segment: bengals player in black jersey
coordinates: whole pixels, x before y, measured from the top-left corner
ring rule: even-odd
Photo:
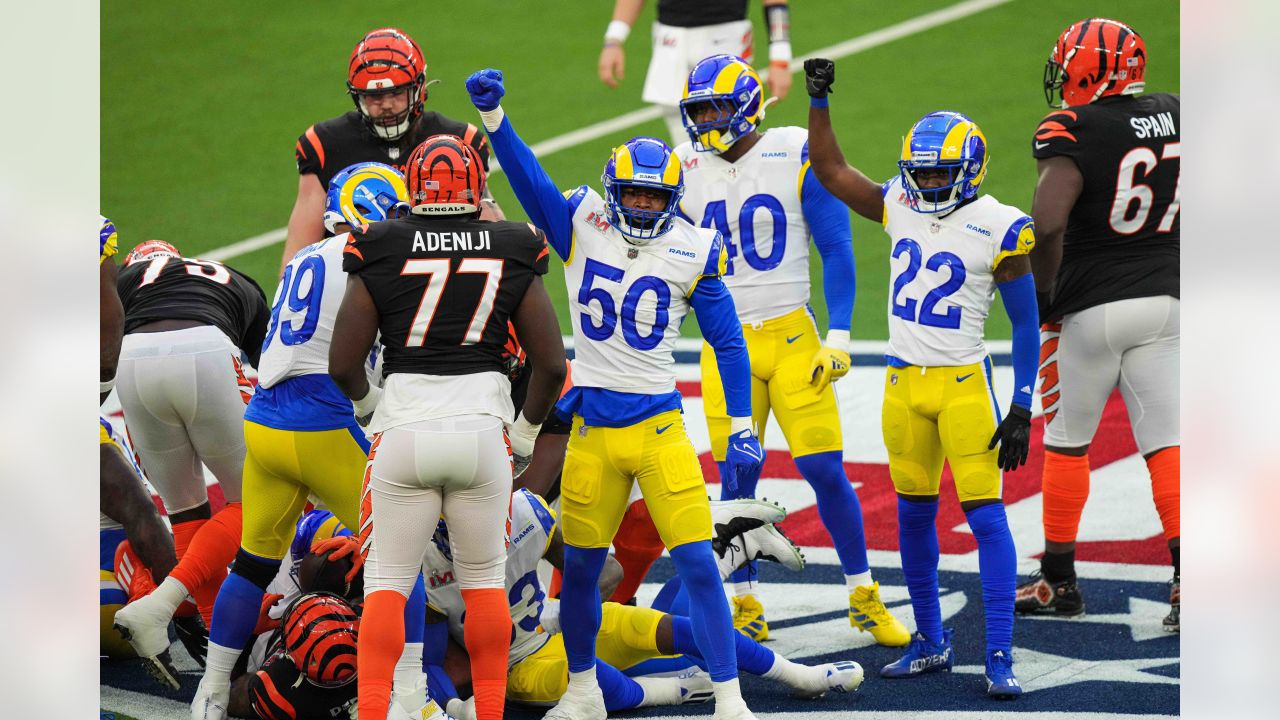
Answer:
[[[296,201],[289,220],[282,266],[300,249],[323,238],[326,232],[321,220],[325,206],[326,190],[332,177],[353,163],[375,161],[403,169],[410,152],[428,137],[441,133],[455,135],[475,149],[487,169],[489,153],[487,137],[473,125],[423,110],[428,94],[427,66],[421,48],[409,35],[396,28],[379,28],[368,33],[353,49],[348,68],[347,89],[356,109],[335,118],[309,126],[297,140],[295,154],[300,177]],[[501,211],[486,197],[486,219],[501,219]]]
[[[1043,507],[1046,547],[1039,572],[1018,589],[1018,611],[1069,616],[1085,612],[1074,568],[1075,541],[1089,486],[1088,450],[1108,397],[1118,385],[1128,409],[1134,436],[1151,474],[1153,495],[1172,557],[1171,609],[1163,624],[1167,631],[1179,630],[1180,460],[1179,396],[1180,100],[1176,94],[1139,95],[1145,88],[1148,50],[1135,30],[1115,20],[1094,18],[1075,23],[1061,34],[1046,65],[1045,92],[1053,110],[1041,122],[1032,141],[1039,174],[1033,206],[1038,241],[1031,255],[1042,319],[1041,391],[1046,420]]]
[[[271,314],[264,293],[252,279],[222,264],[185,257],[170,243],[151,239],[134,248],[118,277],[117,289],[126,316],[116,384],[129,435],[143,467],[165,505],[173,531],[178,564],[155,590],[118,611],[114,623],[144,661],[148,671],[161,683],[177,690],[180,685],[168,654],[167,626],[176,608],[191,594],[207,626],[211,618],[213,601],[241,542],[240,492],[245,452],[242,417],[253,387],[244,375],[242,355],[255,364],[258,358]],[[218,481],[227,505],[213,515],[201,465],[208,466]]]
[[[372,524],[365,567],[365,608],[359,642],[359,717],[386,717],[395,665],[403,649],[403,610],[440,512],[449,516],[458,579],[467,609],[465,633],[480,719],[502,718],[511,622],[505,588],[505,537],[514,463],[528,460],[540,427],[560,393],[565,375],[565,356],[558,322],[540,276],[547,272],[548,250],[543,232],[525,223],[479,221],[486,172],[477,150],[452,135],[436,135],[417,147],[406,165],[412,215],[353,230],[343,255],[349,282],[335,324],[328,366],[333,380],[353,402],[357,417],[373,416],[368,428],[374,433],[366,476]],[[511,322],[533,369],[522,410],[516,417],[503,353]],[[385,389],[369,385],[363,363],[379,330],[384,348]]]

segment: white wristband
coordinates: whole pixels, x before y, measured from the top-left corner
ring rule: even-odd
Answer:
[[[115,377],[105,381],[100,381],[100,394],[106,393],[110,392],[113,388],[115,383]]]
[[[612,20],[607,27],[604,39],[606,43],[615,43],[620,44],[625,43],[631,30],[630,25],[623,21],[619,20]]]
[[[375,385],[370,384],[368,391],[364,397],[352,401],[355,416],[363,418],[373,413],[383,394],[383,390]]]
[[[516,419],[508,428],[508,435],[511,441],[513,454],[524,457],[528,457],[532,455],[534,445],[541,429],[541,423],[533,424],[521,412]]]
[[[730,417],[730,435],[735,435],[745,430],[752,430],[752,417]]]
[[[488,132],[495,132],[501,124],[506,114],[500,104],[498,107],[488,111],[479,111],[484,126]]]
[[[850,333],[846,330],[829,330],[823,345],[848,353],[850,345]]]
[[[771,62],[790,62],[793,58],[791,45],[789,41],[781,41],[779,42],[773,42],[769,44],[769,56]]]

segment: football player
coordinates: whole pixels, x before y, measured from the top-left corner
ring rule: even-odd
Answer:
[[[310,497],[318,498],[345,526],[360,528],[361,481],[370,446],[362,428],[356,422],[352,405],[328,376],[328,352],[333,341],[335,318],[347,285],[342,266],[346,235],[338,235],[303,248],[285,267],[274,299],[259,368],[257,389],[243,416],[246,453],[244,472],[244,526],[240,547],[230,574],[222,584],[211,626],[208,664],[191,707],[194,720],[219,720],[225,716],[232,671],[254,625],[263,594],[280,566],[294,536],[294,523]],[[377,163],[358,163],[337,174],[331,183],[323,222],[333,233],[402,215],[408,211],[408,193],[402,176],[393,168]]]
[[[497,720],[502,717],[510,624],[503,584],[506,518],[510,498],[514,459],[521,467],[528,462],[540,426],[560,392],[565,377],[565,356],[557,319],[540,277],[546,272],[548,251],[543,233],[526,223],[482,222],[478,218],[486,176],[479,152],[452,135],[436,135],[423,142],[409,158],[407,175],[412,215],[354,230],[344,249],[347,289],[336,320],[335,335],[345,340],[330,347],[329,371],[339,388],[352,399],[357,417],[373,415],[369,428],[375,433],[366,471],[372,522],[365,573],[366,606],[359,643],[359,714],[378,719],[387,715],[393,670],[404,646],[403,611],[436,520],[443,511],[454,521],[459,579],[467,609],[466,639],[475,681],[479,718]],[[515,327],[533,371],[521,413],[516,418],[502,356],[510,322]],[[363,363],[379,330],[384,348],[385,391],[368,383]],[[509,434],[503,425],[514,418]]]
[[[841,425],[833,383],[850,369],[849,334],[855,291],[855,274],[848,209],[818,182],[808,164],[807,130],[797,127],[778,127],[762,133],[757,127],[764,118],[763,87],[754,69],[739,57],[717,54],[698,63],[689,75],[680,109],[690,141],[674,149],[685,165],[686,191],[680,207],[692,222],[721,231],[730,260],[723,280],[732,294],[751,360],[753,422],[762,434],[771,411],[777,418],[798,469],[814,490],[821,520],[832,537],[847,582],[850,625],[873,635],[880,645],[905,646],[911,638],[907,629],[885,609],[868,563],[860,502],[844,470]],[[729,419],[712,349],[704,343],[701,359],[702,390],[713,455],[724,477]],[[734,576],[735,625],[762,641],[768,637],[767,621],[757,596],[754,568],[748,567]],[[825,339],[821,339],[810,307],[809,242],[811,235],[823,262],[823,290],[831,318]],[[732,483],[722,482],[722,497],[754,496],[756,477],[745,478],[731,494]]]
[[[950,466],[961,505],[977,543],[986,627],[987,694],[1000,699],[1021,695],[1011,660],[1016,553],[1002,501],[1002,470],[1011,471],[1025,463],[1029,447],[1032,387],[1038,358],[1038,319],[1028,254],[1035,242],[1032,218],[979,192],[988,165],[987,141],[978,126],[962,114],[945,111],[929,113],[913,125],[904,139],[897,177],[879,185],[845,162],[829,120],[828,99],[836,68],[830,60],[816,59],[805,62],[812,168],[824,186],[862,216],[882,222],[892,242],[892,291],[888,301],[889,340],[882,425],[891,476],[898,495],[899,542],[903,568],[918,629],[903,657],[880,670],[883,677],[898,678],[952,668],[951,629],[943,629],[938,597],[936,517],[943,460]],[[1013,326],[1014,394],[1003,420],[991,384],[991,366],[982,331],[997,288]]]
[[[1032,208],[1040,240],[1031,256],[1042,313],[1041,393],[1046,416],[1043,485],[1044,553],[1040,572],[1018,588],[1017,611],[1073,617],[1086,611],[1074,568],[1076,536],[1089,489],[1089,449],[1106,401],[1117,385],[1128,409],[1134,437],[1150,473],[1154,500],[1172,557],[1171,610],[1162,623],[1169,632],[1179,630],[1180,592],[1179,262],[1180,240],[1180,98],[1171,94],[1144,94],[1147,50],[1139,33],[1115,20],[1093,18],[1074,23],[1061,34],[1046,64],[1045,91],[1053,110],[1041,122],[1032,141],[1039,174]]]
[[[253,365],[258,361],[270,314],[264,295],[253,279],[220,263],[187,258],[167,242],[152,239],[133,248],[119,277],[118,291],[126,314],[117,387],[133,446],[166,507],[172,528],[179,562],[154,592],[117,612],[115,622],[158,681],[176,690],[180,686],[168,656],[169,642],[166,629],[176,609],[190,593],[207,625],[211,620],[214,599],[241,540],[241,484],[245,453],[243,417],[253,387],[244,374],[242,355]],[[201,463],[214,473],[227,504],[212,516]]]
[[[557,406],[560,414],[573,417],[561,495],[566,547],[562,595],[570,676],[563,699],[546,715],[553,720],[603,719],[607,713],[596,673],[595,639],[601,622],[598,577],[637,480],[655,524],[693,598],[691,620],[715,685],[717,719],[752,718],[738,687],[732,616],[713,566],[710,512],[698,459],[682,423],[680,395],[675,386],[672,349],[683,318],[693,308],[703,332],[717,352],[730,403],[731,429],[727,459],[734,477],[758,472],[764,455],[751,428],[749,364],[732,300],[721,279],[727,259],[718,231],[696,228],[676,214],[683,186],[679,159],[657,138],[633,138],[614,150],[604,170],[605,198],[583,185],[562,195],[505,117],[499,101],[505,92],[500,71],[489,69],[472,74],[466,85],[520,203],[565,263],[575,337],[574,387]]]
[[[116,528],[131,541],[137,552],[149,564],[156,582],[162,581],[177,563],[172,536],[151,500],[132,464],[132,455],[124,451],[106,420],[100,416],[100,509],[103,529]],[[100,405],[114,388],[125,321],[124,309],[117,290],[118,269],[112,257],[118,253],[118,235],[114,223],[101,215],[100,235]],[[121,538],[109,544],[111,554]]]
[[[745,0],[660,0],[657,4],[657,16],[652,28],[652,52],[643,90],[643,101],[656,104],[661,110],[673,142],[680,143],[685,135],[679,105],[686,76],[698,61],[713,54],[728,52],[749,59],[753,53],[753,31]],[[790,9],[788,0],[762,0],[763,12],[768,32],[769,62],[768,91],[780,100],[788,94],[792,81],[789,65],[792,58],[790,35]],[[611,20],[604,35],[604,44],[598,60],[598,76],[607,85],[615,89],[623,78],[625,66],[624,45],[644,6],[646,0],[616,0]]]
[[[322,218],[332,177],[351,165],[362,162],[377,162],[392,165],[402,171],[411,151],[429,136],[444,133],[456,135],[474,147],[487,168],[488,152],[486,137],[473,126],[424,109],[428,86],[437,81],[427,81],[427,65],[420,46],[408,35],[398,28],[381,28],[369,31],[353,49],[349,62],[346,87],[356,109],[340,116],[308,127],[295,143],[295,154],[299,175],[298,192],[288,225],[287,237],[281,262],[282,267],[302,248],[324,238],[326,230]],[[497,214],[496,205],[488,212]]]
[[[547,559],[554,567],[563,567],[563,539],[554,514],[538,496],[519,490],[512,497],[511,522],[513,539],[505,569],[515,635],[507,688],[508,699],[534,705],[552,705],[563,695],[567,682],[567,657],[560,629],[559,601],[545,598],[537,573],[539,559]],[[695,664],[704,663],[694,642],[690,619],[652,609],[609,602],[602,607],[602,627],[597,637],[597,670],[609,712],[645,707],[705,701],[711,691],[706,677]],[[830,691],[843,693],[857,689],[863,677],[860,665],[847,661],[810,666],[791,662],[744,635],[737,635],[735,651],[742,669],[782,682],[803,697],[816,698]],[[765,524],[738,536],[724,537],[718,568],[722,578],[749,558],[770,559],[796,571],[804,566],[800,551],[773,524]],[[447,623],[447,634],[461,642],[463,606],[454,581],[448,525],[442,520],[424,559],[424,573],[432,578],[431,606]],[[656,656],[687,654],[689,671],[677,677],[629,677],[622,672]],[[459,720],[475,717],[469,703],[454,698],[446,703],[451,716]],[[599,583],[604,595],[618,579],[619,566],[609,561]],[[430,630],[436,645],[430,653],[438,657],[444,649],[443,626]]]

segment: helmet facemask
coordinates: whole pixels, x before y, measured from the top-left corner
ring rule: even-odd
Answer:
[[[927,115],[915,124],[904,142],[902,154],[898,164],[902,186],[906,192],[911,209],[921,214],[942,215],[949,213],[968,200],[976,197],[986,171],[987,155],[985,137],[974,123],[958,113],[943,111]],[[939,186],[923,186],[921,181],[929,170],[947,172],[947,180]]]
[[[728,151],[738,140],[756,128],[756,124],[745,118],[744,109],[750,102],[751,98],[760,94],[758,88],[753,92],[743,92],[744,99],[731,95],[706,95],[687,98],[681,101],[680,108],[683,123],[695,150],[699,152],[711,151],[718,154]],[[695,120],[709,104],[712,110],[712,119],[701,122]]]
[[[612,179],[606,175],[603,179],[606,193],[606,198],[612,221],[619,231],[633,244],[644,244],[666,233],[670,228],[676,213],[679,201],[683,194],[683,186],[676,188],[657,182],[650,182],[634,180],[628,181]],[[623,202],[623,193],[628,188],[643,189],[656,192],[665,196],[666,203],[660,210],[644,209],[626,206]]]

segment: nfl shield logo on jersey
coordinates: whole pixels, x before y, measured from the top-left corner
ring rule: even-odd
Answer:
[[[387,148],[387,152],[389,159],[393,160],[397,160],[400,155],[400,148],[392,146]]]
[[[634,248],[629,248],[627,252],[628,259],[636,259],[638,256],[638,249]]]

